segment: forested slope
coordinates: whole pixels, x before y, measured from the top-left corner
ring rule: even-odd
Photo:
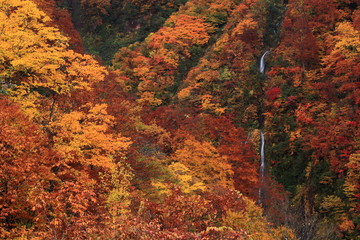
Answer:
[[[359,235],[359,173],[360,165],[359,138],[360,12],[357,0],[272,0],[155,0],[151,1],[83,0],[0,0],[0,210],[0,237],[7,239],[356,239]],[[265,136],[265,176],[260,170],[260,132]],[[266,64],[264,72],[258,71],[261,56]]]

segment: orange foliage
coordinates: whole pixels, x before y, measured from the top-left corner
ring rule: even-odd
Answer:
[[[357,234],[355,217],[359,209],[358,119],[360,60],[359,19],[353,5],[348,1],[292,0],[288,4],[278,45],[267,57],[273,66],[266,76],[255,69],[260,53],[264,51],[263,38],[267,33],[264,24],[267,1],[190,0],[166,20],[165,25],[142,41],[120,49],[113,60],[114,72],[101,65],[91,56],[80,54],[81,42],[66,10],[57,8],[54,0],[0,0],[0,95],[0,150],[0,238],[55,239],[96,239],[105,237],[116,239],[295,239],[294,233],[284,226],[274,227],[265,219],[261,208],[247,197],[257,198],[259,188],[257,140],[241,127],[249,127],[248,132],[259,132],[262,127],[273,142],[267,149],[280,149],[277,162],[305,161],[304,184],[298,186],[296,198],[304,201],[302,217],[311,215],[317,208],[337,225],[336,234]],[[286,205],[287,197],[283,189],[269,177],[264,185],[265,196],[262,203],[273,221],[280,225],[287,219],[287,212],[280,207]],[[100,24],[112,2],[108,0],[81,0],[83,13],[96,25]],[[145,12],[154,6],[168,7],[181,1],[129,0],[124,2]],[[313,186],[337,181],[339,192],[323,193]],[[321,164],[329,168],[325,173]],[[319,170],[322,176],[315,176]]]
[[[68,39],[62,35],[58,29],[46,25],[51,20],[44,12],[40,11],[34,3],[30,1],[20,1],[12,0],[0,5],[1,11],[0,16],[2,24],[0,42],[0,60],[1,64],[0,71],[3,83],[2,88],[25,107],[32,117],[37,118],[41,121],[51,114],[47,113],[53,108],[46,100],[53,98],[53,104],[56,95],[70,95],[72,91],[79,89],[89,90],[94,83],[102,80],[107,73],[104,67],[99,66],[97,62],[89,56],[80,54],[68,49]],[[45,109],[38,109],[42,104]],[[45,101],[41,100],[45,97]]]
[[[36,223],[39,235],[44,231],[48,230],[47,212],[44,212],[43,203],[52,195],[48,192],[53,188],[53,184],[58,180],[55,174],[51,171],[51,167],[58,161],[59,157],[58,153],[48,148],[47,137],[40,131],[39,126],[32,123],[19,107],[13,103],[1,97],[0,102],[1,109],[0,114],[0,162],[1,166],[0,175],[0,187],[1,191],[0,204],[0,217],[1,221],[0,230],[0,238],[9,239],[20,234],[21,230],[19,223],[21,222]]]
[[[49,24],[54,27],[60,29],[65,36],[69,38],[70,48],[77,52],[82,53],[83,51],[83,47],[81,37],[78,31],[76,30],[72,21],[70,13],[65,9],[60,8],[56,5],[58,0],[32,0],[37,4],[39,8],[47,14],[51,19]]]
[[[192,170],[193,174],[200,179],[209,186],[215,185],[220,185],[226,187],[232,188],[233,186],[232,177],[233,179],[233,173],[231,169],[231,165],[228,163],[226,158],[221,156],[217,153],[215,148],[209,143],[205,142],[199,142],[189,136],[188,136],[184,143],[182,148],[178,149],[174,154],[173,159],[178,162],[182,163]]]
[[[75,162],[80,161],[83,165],[94,166],[111,169],[114,167],[114,163],[112,159],[116,154],[127,149],[130,143],[129,139],[110,133],[110,129],[112,126],[113,117],[107,114],[106,108],[105,104],[99,104],[92,106],[89,103],[88,106],[83,106],[84,112],[74,111],[68,114],[64,114],[58,119],[51,123],[51,130],[53,135],[54,147],[56,149],[70,162]]]

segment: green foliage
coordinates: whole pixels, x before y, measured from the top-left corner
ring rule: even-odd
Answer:
[[[136,42],[142,42],[150,33],[155,32],[163,25],[167,18],[187,1],[182,0],[170,5],[166,4],[167,1],[161,1],[150,6],[150,8],[145,11],[143,10],[141,5],[137,5],[127,2],[112,1],[110,6],[107,9],[107,14],[101,15],[101,24],[100,24],[94,28],[92,21],[86,21],[86,17],[82,16],[82,21],[86,23],[79,30],[82,34],[84,46],[89,53],[99,56],[106,64],[110,64],[114,55],[120,48],[128,46]]]
[[[280,34],[281,26],[285,10],[285,5],[283,4],[284,0],[259,0],[257,2],[258,6],[255,11],[257,11],[256,14],[259,17],[261,17],[260,22],[264,29],[263,42],[265,46],[274,47],[278,44]]]

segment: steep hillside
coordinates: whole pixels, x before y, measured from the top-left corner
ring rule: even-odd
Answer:
[[[357,0],[288,0],[155,0],[151,1],[131,0],[123,1],[111,0],[0,0],[0,170],[0,238],[9,239],[267,239],[356,239],[359,235],[359,107],[360,13]]]

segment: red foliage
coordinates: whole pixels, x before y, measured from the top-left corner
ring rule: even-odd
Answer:
[[[37,223],[39,227],[43,226],[47,224],[46,216],[47,214],[42,207],[44,202],[49,198],[51,189],[56,178],[51,169],[52,165],[58,160],[58,154],[54,151],[48,148],[48,144],[46,136],[42,133],[38,126],[32,123],[26,115],[20,110],[19,106],[1,97],[0,102],[0,163],[1,167],[0,172],[0,219],[2,223],[1,228],[9,229],[17,227],[18,221],[33,223]]]
[[[66,36],[70,38],[69,42],[70,44],[70,48],[73,49],[78,52],[82,53],[84,49],[83,48],[81,37],[79,33],[75,28],[72,21],[70,13],[65,9],[62,9],[57,6],[57,1],[61,1],[59,0],[33,0],[39,7],[39,8],[47,14],[52,20],[52,24],[56,27],[60,29]]]
[[[280,87],[275,87],[271,89],[270,89],[265,93],[266,97],[269,101],[273,101],[281,94],[281,90]]]

